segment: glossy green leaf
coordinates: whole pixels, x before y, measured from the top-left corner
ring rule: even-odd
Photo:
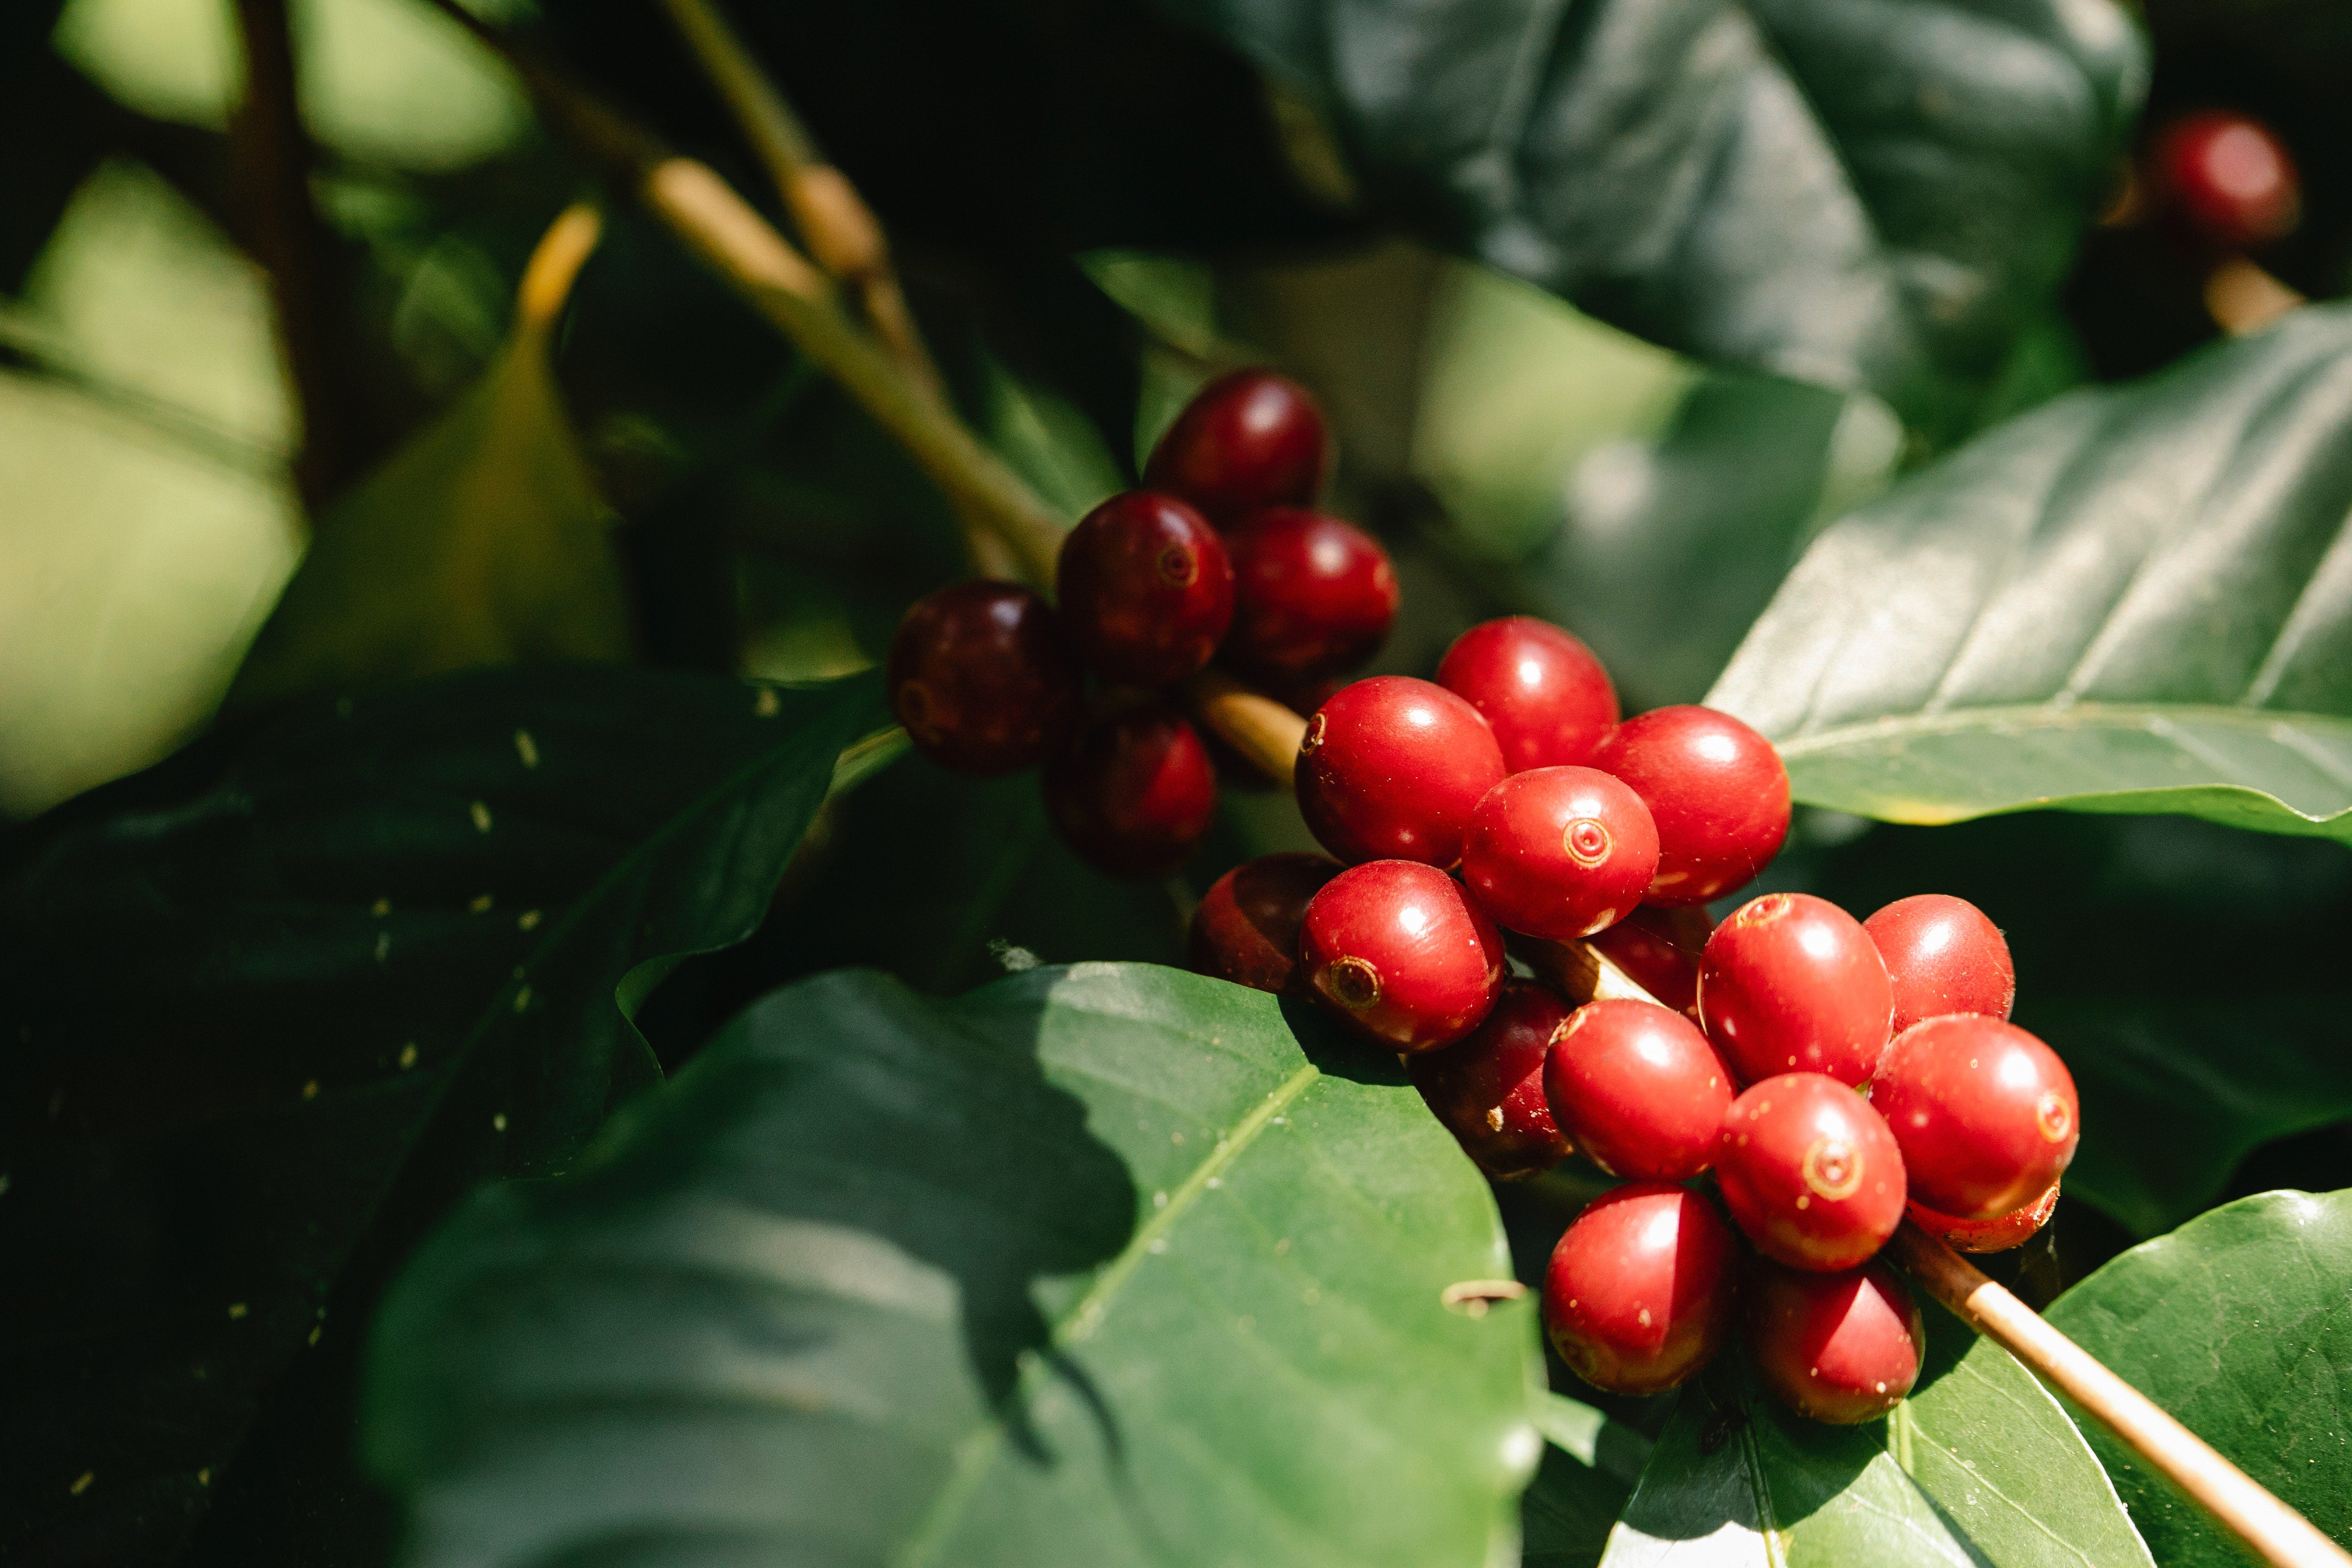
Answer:
[[[1638,333],[1703,358],[1885,395],[1915,420],[1960,422],[2057,286],[2142,89],[2143,50],[2123,11],[2105,2],[2024,7],[1990,1],[1623,0],[1578,6],[1524,0],[1448,0],[1413,5],[1316,0],[1160,0],[1162,9],[1230,40],[1321,105],[1378,195],[1446,240]]]
[[[1548,1392],[1537,1394],[1532,1415],[1547,1443],[1541,1463],[1521,1499],[1522,1568],[1587,1568],[1599,1563],[1610,1534],[1651,1452],[1650,1440],[1583,1402]]]
[[[1505,1244],[1486,1190],[1388,1059],[1336,1043],[1307,1016],[1297,1039],[1272,996],[1151,965],[1038,969],[936,1005],[871,972],[835,972],[759,1003],[658,1095],[638,1102],[577,1174],[485,1192],[416,1258],[383,1311],[372,1356],[365,1444],[375,1471],[409,1501],[415,1563],[611,1560],[992,1564],[1239,1562],[1485,1565],[1508,1548],[1513,1504],[1540,1445],[1528,1416],[1535,1311],[1522,1300],[1474,1314],[1446,1309],[1448,1286],[1507,1274]]]
[[[1929,1303],[1927,1359],[1916,1392],[1886,1420],[1854,1428],[1822,1426],[1790,1414],[1757,1386],[1743,1366],[1725,1363],[1690,1388],[1659,1442],[1604,1559],[1607,1568],[1672,1563],[1678,1568],[1847,1568],[1853,1564],[1972,1564],[1979,1568],[2122,1568],[2151,1562],[2097,1461],[2065,1412],[2011,1357]]]
[[[2076,393],[1973,444],[1832,527],[1805,554],[1708,698],[1779,741],[1801,800],[1863,815],[1931,825],[2039,805],[2098,812],[2190,814],[2243,828],[2352,840],[2352,557],[2343,522],[2352,505],[2352,309],[2298,310],[2264,333],[2222,345],[2132,388]]]
[[[293,1505],[269,1489],[305,1467],[348,1467],[348,1397],[360,1328],[393,1261],[482,1177],[563,1168],[616,1104],[660,1077],[614,993],[647,960],[739,941],[756,924],[848,745],[883,721],[876,679],[793,691],[672,673],[553,670],[472,675],[294,705],[59,809],[7,839],[0,910],[0,1100],[8,1153],[0,1237],[16,1282],[0,1321],[0,1452],[16,1504],[0,1512],[0,1558],[161,1561],[212,1501],[252,1515],[243,1549],[354,1496],[347,1488]],[[303,1561],[364,1552],[336,1530],[328,1541],[286,1543]]]
[[[2352,1192],[2316,1195],[2279,1191],[2230,1204],[2117,1258],[2059,1298],[2047,1311],[2050,1321],[2343,1545],[2352,1545]],[[2237,1568],[2250,1559],[2203,1514],[2095,1424],[2084,1426],[2165,1568]]]

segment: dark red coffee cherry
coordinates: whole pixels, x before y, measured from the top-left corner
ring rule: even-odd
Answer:
[[[2036,1234],[2053,1218],[2060,1194],[2060,1185],[2055,1183],[2035,1202],[1988,1219],[1966,1219],[1940,1213],[1913,1200],[1906,1205],[1906,1218],[1925,1232],[1962,1253],[1991,1253],[2012,1249]]]
[[[1157,444],[1146,466],[1146,485],[1181,496],[1222,524],[1237,521],[1241,514],[1265,507],[1312,505],[1321,486],[1327,458],[1326,421],[1311,395],[1298,384],[1270,371],[1255,368],[1234,371],[1213,380],[1196,395]]]
[[[1586,1004],[1565,1020],[1553,1039],[1543,1068],[1543,1086],[1555,1121],[1586,1156],[1611,1174],[1632,1179],[1685,1182],[1705,1172],[1714,1161],[1717,1138],[1734,1095],[1729,1074],[1700,1031],[1680,1014],[1637,999],[1603,999]]]
[[[1501,935],[1445,873],[1418,862],[1390,859],[1353,866],[1332,879],[1309,902],[1302,931],[1300,954],[1305,981],[1318,1001],[1356,1032],[1393,1050],[1407,1053],[1434,1049],[1462,1038],[1485,1018],[1498,995],[1506,971]]]
[[[1671,906],[1704,903],[1747,884],[1772,859],[1785,837],[1790,816],[1790,785],[1781,760],[1770,742],[1738,719],[1701,706],[1658,709],[1619,724],[1601,739],[1589,763],[1622,779],[1641,796],[1653,814],[1660,841],[1660,868],[1649,891],[1648,901]]]
[[[1643,905],[1614,925],[1587,939],[1589,945],[1658,1001],[1695,1020],[1698,1017],[1697,989],[1700,957],[1714,924],[1703,909]]]
[[[1876,1253],[1902,1222],[1906,1196],[1906,1165],[1885,1121],[1860,1094],[1833,1078],[1806,1071],[1766,1079],[1740,1094],[1725,1115],[1717,1138],[1714,1171],[1730,1215],[1761,1253],[1794,1268],[1823,1271],[1853,1268]]]
[[[1460,859],[1465,831],[1478,800],[1505,775],[1501,757],[1486,722],[1460,698],[1428,682],[1403,677],[1374,677],[1345,686],[1309,718],[1299,751],[1294,787],[1303,817],[1317,839],[1343,861],[1401,858],[1448,868]]]
[[[1297,963],[1300,931],[1308,901],[1342,867],[1328,857],[1304,852],[1282,852],[1261,857],[1232,868],[1215,881],[1196,908],[1189,930],[1189,963],[1195,972],[1267,992],[1280,993],[1289,985]]]
[[[1925,894],[1902,899],[1876,911],[1864,924],[1888,971],[1894,997],[1893,1032],[1898,1034],[1924,1018],[1968,1012],[2006,1020],[2015,998],[2015,978],[2009,949],[1999,929],[1972,903],[1948,895]]]
[[[908,608],[894,637],[887,661],[887,687],[892,710],[917,747],[937,763],[956,772],[992,777],[1039,763],[1070,734],[1082,716],[1080,670],[1058,618],[1044,600],[1025,587],[1001,582],[971,581],[940,589]]]
[[[1177,499],[1148,491],[1129,491],[1112,497],[1086,516],[1065,538],[1056,569],[1060,608],[1073,641],[1085,663],[1109,680],[1150,688],[1174,684],[1206,665],[1225,635],[1234,611],[1233,570],[1223,539],[1196,510]]]
[[[1827,1424],[1853,1425],[1882,1418],[1911,1392],[1924,1358],[1926,1338],[1921,1313],[1904,1281],[1883,1262],[1834,1273],[1811,1273],[1764,1264],[1755,1272],[1748,1309],[1747,1339],[1759,1378],[1772,1394],[1799,1414]]]
[[[1461,874],[1482,908],[1507,929],[1550,939],[1578,939],[1612,925],[1637,905],[1656,865],[1656,839],[1646,808],[1630,789],[1608,774],[1583,767],[1551,767],[1513,773],[1496,784],[1475,805],[1461,847]]]
[[[1965,1219],[1989,1219],[2031,1203],[2055,1183],[2074,1154],[2080,1133],[2078,1100],[2072,1076],[2057,1055],[2033,1035],[1998,1019],[1962,1014],[1926,1020],[1899,1036],[1888,1048],[1870,1094],[1902,1148],[1915,1197],[1937,1212]]]
[[[1471,703],[1491,724],[1507,766],[1513,772],[1549,766],[1588,764],[1601,738],[1619,721],[1620,710],[1615,689],[1602,664],[1580,640],[1558,626],[1530,616],[1509,616],[1475,625],[1455,639],[1437,667],[1436,681]]]
[[[1070,749],[1049,761],[1042,776],[1047,815],[1053,825],[1085,859],[1113,875],[1140,877],[1169,875],[1186,862],[1213,821],[1217,796],[1213,768],[1198,733],[1189,722],[1157,704],[1146,704],[1097,720],[1085,727]]]
[[[1735,1323],[1740,1251],[1730,1228],[1706,1197],[1678,1184],[1631,1182],[1593,1201],[1567,1230],[1551,1254],[1543,1289],[1543,1316],[1552,1345],[1582,1380],[1607,1392],[1644,1395],[1674,1387],[1701,1370],[1728,1341]]]
[[[1574,1151],[1555,1122],[1543,1089],[1545,1054],[1554,1032],[1570,1016],[1566,1003],[1549,989],[1530,980],[1507,979],[1490,1014],[1472,1033],[1451,1046],[1409,1058],[1408,1072],[1428,1106],[1483,1170],[1496,1178],[1533,1174],[1556,1166]]]
[[[1298,508],[1276,508],[1254,513],[1226,536],[1236,583],[1236,610],[1223,652],[1232,664],[1268,682],[1295,686],[1359,667],[1379,650],[1398,608],[1401,593],[1388,555],[1375,539],[1342,520]]]
[[[2158,198],[2200,239],[2218,248],[2235,251],[2263,245],[2292,234],[2301,216],[2300,179],[2288,152],[2264,126],[2244,116],[2223,110],[2188,115],[2169,125],[2157,142],[2149,163]]]
[[[1811,895],[1777,892],[1749,901],[1716,929],[1702,954],[1698,995],[1702,1025],[1735,1073],[1747,1084],[1789,1070],[1824,1073],[1852,1086],[1866,1083],[1876,1068],[1889,1039],[1893,995],[1884,962],[1862,925],[1834,905]]]

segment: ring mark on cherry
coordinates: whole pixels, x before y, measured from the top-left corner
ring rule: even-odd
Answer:
[[[1308,719],[1300,744],[1299,753],[1302,757],[1310,755],[1319,749],[1325,738],[1327,724],[1325,716],[1319,711]]]
[[[1360,1011],[1376,1005],[1381,998],[1382,987],[1379,971],[1371,963],[1359,956],[1349,955],[1339,959],[1330,966],[1327,985],[1333,999],[1349,1009]]]
[[[1817,1139],[1806,1152],[1801,1165],[1801,1174],[1806,1185],[1816,1194],[1828,1201],[1839,1201],[1853,1195],[1862,1184],[1864,1162],[1858,1151],[1847,1141],[1833,1136]]]
[[[1786,916],[1795,908],[1793,897],[1786,894],[1770,894],[1754,900],[1735,913],[1731,920],[1735,925],[1745,928],[1763,925]]]
[[[2042,1137],[2053,1143],[2063,1142],[2073,1127],[2073,1114],[2063,1097],[2055,1089],[2044,1089],[2037,1100],[2037,1120]]]
[[[1605,825],[1594,818],[1580,817],[1572,820],[1567,825],[1562,837],[1563,848],[1572,861],[1587,868],[1598,867],[1607,859],[1612,847],[1612,839]]]
[[[1195,582],[1199,574],[1199,563],[1193,552],[1181,544],[1171,544],[1160,552],[1156,563],[1157,573],[1163,582],[1176,587],[1188,587]]]

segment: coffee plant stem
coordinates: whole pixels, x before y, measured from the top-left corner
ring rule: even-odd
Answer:
[[[2114,1432],[2150,1465],[2205,1508],[2264,1562],[2279,1568],[2344,1568],[2352,1562],[2349,1555],[2303,1517],[1946,1245],[1906,1221],[1890,1247],[1914,1279],[1944,1305]]]

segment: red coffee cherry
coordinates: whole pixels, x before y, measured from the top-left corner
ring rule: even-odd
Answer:
[[[1084,662],[1109,680],[1150,688],[1174,684],[1206,665],[1227,631],[1234,611],[1233,571],[1223,539],[1196,510],[1171,496],[1133,490],[1112,497],[1086,516],[1065,538],[1056,567],[1061,613]]]
[[[1605,998],[1580,1006],[1558,1028],[1543,1067],[1543,1088],[1555,1121],[1583,1153],[1609,1173],[1626,1178],[1672,1182],[1694,1179],[1712,1164],[1717,1135],[1734,1096],[1729,1074],[1702,1034],[1684,1016],[1647,1002]]]
[[[1616,924],[1587,939],[1589,946],[1605,957],[1659,1002],[1695,1020],[1698,1017],[1697,989],[1700,957],[1714,925],[1703,909],[1643,905]]]
[[[1942,1214],[1913,1200],[1906,1205],[1906,1218],[1924,1231],[1962,1253],[1992,1253],[2014,1248],[2040,1231],[2053,1215],[2060,1194],[2060,1185],[2055,1183],[2035,1202],[1989,1219],[1967,1219]]]
[[[2172,122],[2156,142],[2148,164],[2158,198],[2200,237],[2220,249],[2240,250],[2269,243],[2294,232],[2301,215],[2299,178],[2292,158],[2274,135],[2257,121],[2226,110],[2190,114]]]
[[[1084,728],[1071,748],[1047,763],[1042,778],[1047,817],[1083,858],[1115,876],[1166,876],[1184,864],[1213,822],[1217,796],[1213,768],[1198,733],[1189,722],[1156,704],[1145,704],[1095,721]]]
[[[1833,904],[1811,895],[1779,892],[1752,900],[1716,929],[1702,954],[1697,1002],[1706,1032],[1744,1083],[1790,1071],[1822,1072],[1852,1086],[1870,1079],[1887,1044],[1894,998],[1885,965],[1864,927]]]
[[[1038,763],[1073,731],[1082,715],[1080,669],[1054,610],[1025,587],[1001,582],[971,581],[940,589],[908,608],[894,637],[888,657],[887,682],[892,710],[919,749],[941,765],[963,773],[990,776],[1014,772]]]
[[[1482,908],[1507,929],[1550,939],[1577,939],[1609,927],[1637,905],[1656,865],[1656,837],[1645,806],[1629,788],[1606,773],[1582,767],[1550,767],[1510,774],[1489,790],[1474,808],[1461,847],[1462,876]]]
[[[1390,859],[1353,866],[1332,879],[1309,902],[1302,930],[1300,953],[1306,984],[1325,1006],[1363,1037],[1404,1053],[1433,1049],[1463,1037],[1483,1020],[1496,1001],[1506,972],[1501,934],[1445,873],[1417,862]]]
[[[1255,512],[1226,537],[1236,580],[1236,612],[1223,650],[1228,661],[1265,680],[1293,687],[1360,666],[1380,649],[1398,607],[1401,594],[1390,559],[1379,542],[1347,521],[1303,509],[1277,508]]]
[[[1622,779],[1641,796],[1653,814],[1660,841],[1660,868],[1649,891],[1648,901],[1670,906],[1704,903],[1750,881],[1779,851],[1790,824],[1790,802],[1788,776],[1772,742],[1736,718],[1701,706],[1658,709],[1621,723],[1601,738],[1589,763]]]
[[[1496,1178],[1534,1174],[1558,1164],[1574,1151],[1556,1124],[1544,1089],[1545,1053],[1554,1032],[1570,1016],[1565,1001],[1532,980],[1507,979],[1490,1014],[1473,1032],[1452,1046],[1408,1058],[1408,1072],[1428,1106],[1483,1170]]]
[[[1505,774],[1499,752],[1485,721],[1463,700],[1428,682],[1403,677],[1375,677],[1345,686],[1309,718],[1298,755],[1294,789],[1306,824],[1323,846],[1344,861],[1402,858],[1449,868],[1460,859],[1465,831],[1476,804]]]
[[[1794,1268],[1821,1271],[1852,1268],[1877,1252],[1903,1219],[1907,1187],[1902,1153],[1884,1118],[1853,1089],[1822,1074],[1805,1072],[1769,1077],[1739,1095],[1726,1114],[1717,1136],[1715,1167],[1718,1186],[1732,1217],[1761,1253]]]
[[[1193,398],[1158,442],[1146,466],[1145,481],[1150,488],[1179,495],[1223,524],[1260,507],[1311,505],[1322,485],[1328,441],[1323,416],[1311,395],[1297,383],[1265,369],[1233,371],[1210,382]]]
[[[1715,1208],[1703,1195],[1675,1184],[1631,1183],[1595,1199],[1566,1231],[1551,1255],[1543,1289],[1543,1316],[1551,1342],[1566,1363],[1586,1382],[1607,1392],[1645,1395],[1672,1388],[1701,1370],[1727,1342],[1734,1325],[1739,1261],[1738,1241]]]
[[[2055,1183],[2074,1154],[2080,1133],[2078,1100],[2072,1076],[2057,1055],[2033,1035],[2000,1020],[1964,1014],[1925,1020],[1898,1037],[1889,1047],[1871,1091],[1873,1104],[1895,1131],[1916,1199],[1937,1212],[1965,1219],[1990,1219],[2031,1203]]]
[[[1757,1269],[1748,1309],[1748,1342],[1759,1381],[1799,1415],[1831,1424],[1853,1425],[1878,1419],[1907,1395],[1916,1382],[1927,1346],[1919,1308],[1901,1279],[1884,1263],[1834,1273],[1808,1273],[1767,1264]]]
[[[1902,899],[1883,908],[1863,923],[1888,970],[1894,998],[1893,1033],[1898,1034],[1924,1018],[1968,1012],[2006,1020],[2013,1003],[2016,984],[2011,955],[2001,933],[1974,904],[1949,895],[1924,894]]]
[[[1281,852],[1261,857],[1232,868],[1214,882],[1197,906],[1189,928],[1189,963],[1195,972],[1277,994],[1287,988],[1297,964],[1300,931],[1308,901],[1342,867],[1326,856],[1301,852]]]
[[[1619,700],[1606,669],[1585,644],[1561,628],[1530,616],[1509,616],[1475,625],[1455,639],[1437,667],[1436,681],[1471,703],[1491,724],[1508,768],[1514,772],[1549,766],[1588,764],[1597,742],[1620,719]]]

